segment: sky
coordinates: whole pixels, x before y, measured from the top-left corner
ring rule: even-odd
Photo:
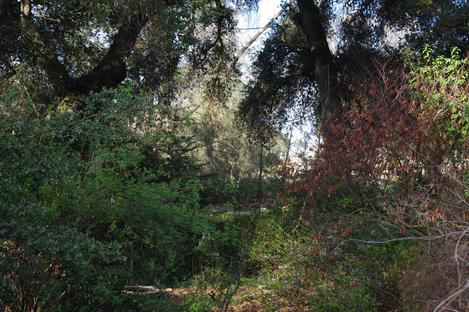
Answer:
[[[260,0],[258,4],[258,9],[248,14],[243,14],[238,17],[237,34],[237,40],[240,48],[246,45],[249,40],[256,35],[260,28],[264,27],[281,9],[281,0]],[[269,30],[268,30],[256,41],[252,45],[239,61],[242,71],[245,75],[249,75],[249,65],[256,51],[257,51],[261,48],[264,41],[268,36]]]
[[[238,17],[238,23],[237,40],[240,48],[244,46],[252,38],[256,35],[260,28],[264,27],[272,18],[276,16],[281,9],[282,0],[259,0],[258,9],[249,14],[244,14]],[[293,127],[291,136],[292,144],[290,154],[292,161],[298,161],[301,154],[311,155],[311,150],[317,146],[317,137],[312,134],[313,130],[311,123],[305,121],[305,125]],[[269,31],[268,29],[262,36],[255,41],[245,54],[239,61],[240,68],[243,74],[244,81],[248,80],[250,76],[250,65],[255,56],[256,52],[260,50],[264,41],[268,37]],[[285,137],[289,138],[289,133],[285,133]]]

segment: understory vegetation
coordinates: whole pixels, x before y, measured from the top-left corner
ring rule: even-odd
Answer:
[[[236,64],[242,60],[235,40],[236,16],[257,9],[255,1],[53,1],[0,1],[0,34],[6,39],[0,48],[0,308],[4,312],[114,311],[217,311],[221,312],[278,311],[348,312],[371,311],[469,311],[469,67],[466,6],[457,1],[395,1],[352,1],[344,6],[353,12],[342,23],[336,52],[327,45],[342,2],[285,1],[254,61],[249,75],[243,76]],[[309,147],[298,152],[298,129],[307,124],[315,140],[304,138]],[[407,32],[402,46],[385,35],[383,29]],[[418,21],[422,24],[416,33],[411,26]]]

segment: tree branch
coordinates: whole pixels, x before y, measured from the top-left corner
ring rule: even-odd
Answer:
[[[442,308],[444,308],[448,306],[452,302],[462,294],[468,289],[469,289],[469,279],[464,286],[465,287],[460,288],[451,294],[436,306],[433,312],[437,312],[442,310]]]
[[[124,59],[129,56],[134,46],[139,34],[147,22],[148,17],[141,13],[137,13],[130,17],[129,21],[121,26],[117,33],[113,37],[111,45],[108,52],[96,67],[87,74],[83,75],[75,81],[72,86],[71,91],[82,93],[88,93],[91,91],[98,91],[104,88],[111,88],[116,86],[126,78],[127,74],[127,70]]]
[[[406,241],[430,241],[439,239],[446,238],[453,236],[460,235],[466,233],[463,231],[457,231],[453,232],[450,232],[446,234],[435,236],[423,236],[405,237],[395,238],[387,240],[370,240],[352,239],[352,238],[347,240],[350,241],[354,242],[374,245],[381,244],[386,244],[395,242]]]
[[[127,75],[127,68],[124,60],[129,56],[141,31],[148,20],[148,15],[138,12],[130,16],[127,21],[122,24],[116,34],[113,36],[111,45],[107,53],[94,69],[78,78],[72,78],[69,73],[65,65],[61,63],[53,45],[44,34],[39,31],[32,19],[32,5],[30,0],[22,0],[19,7],[20,11],[22,33],[24,37],[28,42],[30,46],[30,53],[36,57],[40,66],[45,70],[50,81],[54,86],[59,96],[69,92],[81,94],[87,94],[92,91],[97,92],[104,88],[111,88],[115,87],[125,79]]]
[[[255,41],[268,29],[272,26],[277,18],[284,12],[284,8],[283,8],[272,18],[271,18],[269,22],[261,28],[260,29],[241,49],[240,51],[234,60],[231,67],[234,68],[237,64],[239,60]]]

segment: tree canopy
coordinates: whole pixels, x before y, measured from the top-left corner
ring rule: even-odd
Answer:
[[[286,3],[284,15],[275,26],[254,64],[254,76],[248,89],[248,94],[240,111],[252,124],[263,123],[279,126],[288,118],[288,110],[296,106],[309,111],[311,120],[330,119],[339,118],[343,100],[354,94],[348,87],[356,77],[356,73],[371,65],[372,61],[383,57],[397,55],[403,46],[410,50],[420,51],[426,43],[431,43],[436,53],[448,53],[452,47],[458,47],[464,55],[469,49],[469,4],[465,1],[438,0],[426,1],[388,1],[384,0],[346,1],[319,1],[299,0]]]
[[[162,96],[171,92],[171,83],[178,67],[186,63],[198,69],[211,70],[214,66],[207,65],[230,63],[224,59],[231,57],[231,34],[234,27],[233,17],[236,12],[252,8],[256,4],[251,1],[221,1],[217,0],[197,1],[187,0],[117,1],[71,1],[1,0],[0,5],[0,16],[2,44],[0,48],[0,75],[4,80],[18,72],[25,66],[35,69],[34,84],[42,85],[47,92],[42,94],[51,98],[69,95],[86,95],[92,91],[97,92],[105,88],[114,88],[125,80],[134,82],[144,88],[159,92]]]

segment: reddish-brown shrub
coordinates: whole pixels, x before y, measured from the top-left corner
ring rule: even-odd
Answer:
[[[405,273],[400,285],[404,300],[414,304],[424,311],[443,310],[451,307],[459,311],[469,306],[469,281],[467,285],[469,256],[469,192],[468,179],[469,173],[468,156],[469,140],[463,129],[467,127],[466,112],[457,112],[458,116],[454,118],[454,107],[464,107],[469,89],[469,83],[459,83],[443,90],[430,84],[440,82],[429,79],[415,79],[415,72],[389,61],[376,62],[374,68],[358,75],[349,89],[354,98],[345,104],[340,117],[323,125],[323,131],[327,136],[314,158],[307,161],[294,184],[289,186],[289,190],[303,200],[302,207],[323,207],[335,209],[347,206],[356,209],[371,207],[384,218],[391,217],[403,236],[412,231],[411,239],[435,241],[420,258],[416,253],[415,262]],[[433,89],[438,91],[438,103],[431,103]],[[448,92],[451,106],[444,103],[444,92]]]
[[[340,118],[323,125],[323,130],[327,128],[328,138],[321,146],[315,157],[307,162],[299,181],[293,188],[295,192],[303,192],[306,196],[306,203],[313,203],[320,195],[330,197],[338,189],[351,191],[363,186],[382,191],[393,185],[400,185],[402,189],[412,190],[417,186],[424,185],[435,196],[443,183],[454,183],[452,176],[455,170],[461,170],[461,163],[444,162],[452,157],[452,150],[444,135],[433,122],[438,113],[434,108],[420,105],[418,92],[412,84],[404,66],[398,66],[390,61],[380,63],[376,62],[374,68],[358,75],[353,84],[349,88],[354,97],[349,103],[344,103],[344,109]]]

